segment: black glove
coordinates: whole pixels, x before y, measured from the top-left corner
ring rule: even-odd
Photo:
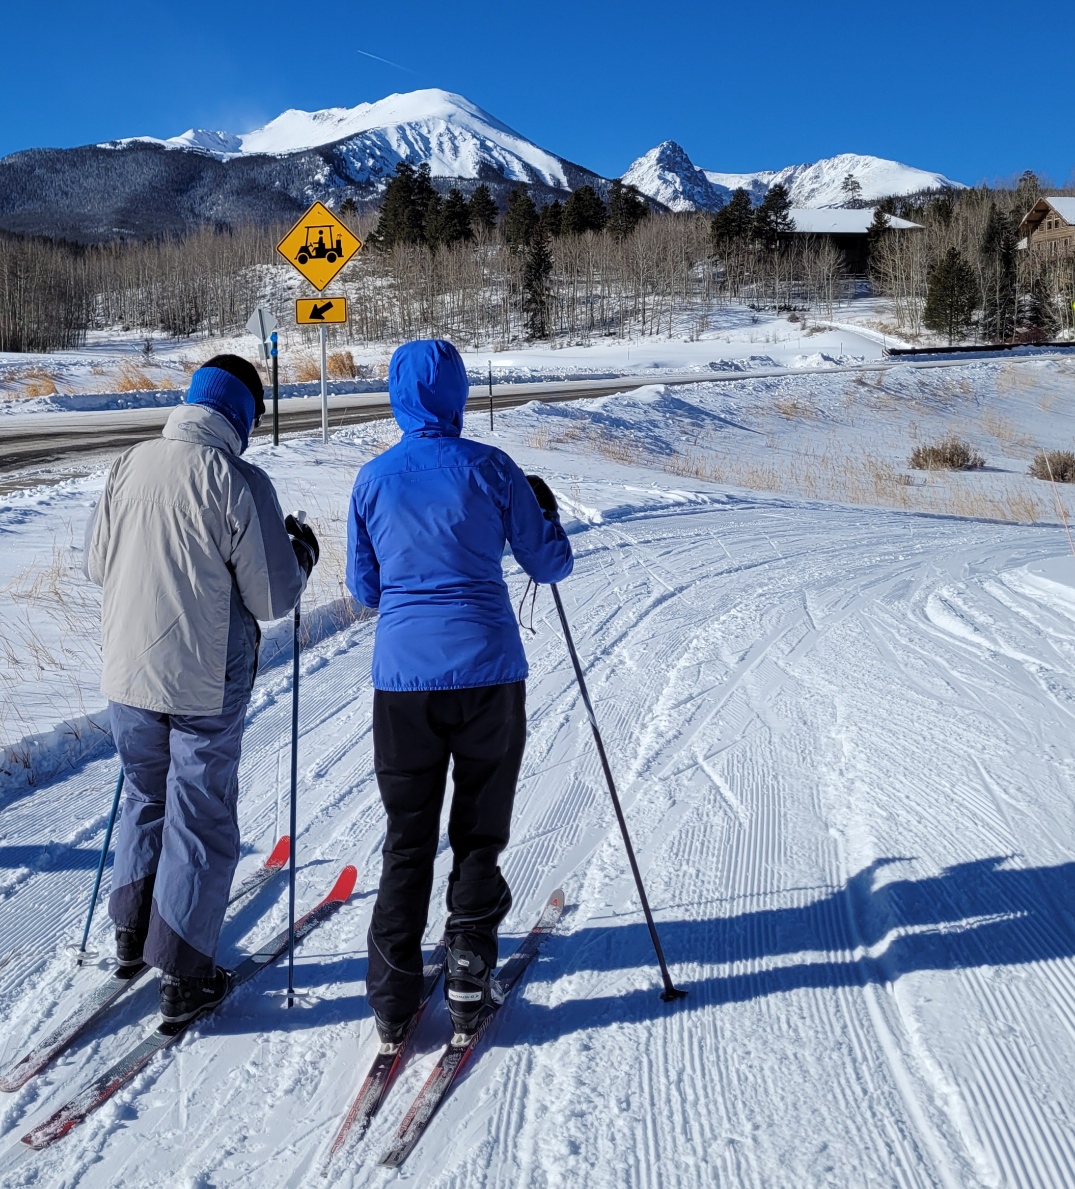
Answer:
[[[284,526],[290,537],[297,561],[308,577],[319,560],[319,544],[317,538],[309,524],[299,523],[294,516],[289,514],[285,519]]]
[[[558,506],[555,496],[544,480],[535,475],[527,475],[526,477],[533,491],[539,505],[545,514],[545,519],[550,520],[556,518],[558,511]]]

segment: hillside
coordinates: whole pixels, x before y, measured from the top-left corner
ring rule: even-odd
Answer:
[[[484,181],[502,206],[512,185],[525,184],[540,202],[589,182],[603,191],[607,180],[540,147],[461,96],[438,90],[423,90],[357,106],[313,112],[291,110],[248,134],[193,129],[172,138],[132,137],[80,148],[28,150],[0,159],[0,228],[91,241],[114,237],[166,234],[204,223],[226,224],[296,218],[314,198],[336,206],[349,197],[362,207],[374,205],[398,162],[429,163],[439,190],[456,186],[468,193]]]

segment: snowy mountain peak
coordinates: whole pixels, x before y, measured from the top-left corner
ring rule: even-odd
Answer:
[[[674,211],[715,210],[723,206],[730,193],[728,189],[711,181],[702,170],[695,166],[685,151],[678,143],[669,140],[662,143],[634,161],[622,178],[625,183],[636,186],[642,193],[661,202]]]
[[[850,195],[843,187],[845,178],[852,175],[861,188],[857,200],[865,205],[878,202],[882,197],[964,186],[942,175],[911,167],[898,162],[860,154],[841,154],[818,162],[786,167],[780,170],[749,173],[727,173],[698,169],[679,145],[667,141],[634,162],[624,177],[647,195],[665,203],[675,210],[718,210],[736,188],[745,188],[757,204],[773,184],[781,183],[788,188],[793,206],[803,208],[836,207],[847,205]]]
[[[166,139],[140,137],[131,139],[161,144],[167,148],[196,151],[222,159],[255,154],[283,156],[331,145],[337,146],[356,181],[375,181],[390,174],[400,160],[429,163],[435,176],[474,178],[497,175],[513,181],[542,183],[559,188],[569,188],[562,159],[543,149],[462,96],[434,88],[389,96],[376,102],[309,112],[297,108],[286,111],[261,127],[242,134],[194,130]]]

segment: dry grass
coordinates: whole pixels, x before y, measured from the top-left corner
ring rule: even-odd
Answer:
[[[811,406],[792,397],[782,397],[776,401],[773,407],[776,413],[789,420],[797,420],[802,419],[811,420],[817,417],[817,410]]]
[[[1033,439],[1021,432],[1013,422],[992,410],[987,408],[982,414],[980,420],[981,428],[988,434],[996,439],[1004,448],[1013,453],[1031,448],[1034,444]]]
[[[301,383],[320,380],[320,363],[318,358],[313,355],[307,354],[298,356],[291,367],[292,382]]]
[[[152,390],[157,386],[149,375],[142,369],[128,362],[124,362],[119,369],[114,384],[114,391],[119,392],[128,392]]]
[[[984,457],[964,441],[954,437],[949,437],[933,443],[914,446],[909,461],[909,466],[914,469],[931,470],[966,471],[983,468],[985,464]]]
[[[327,371],[330,376],[343,379],[353,379],[356,374],[356,367],[352,353],[348,350],[333,351],[327,355]]]
[[[1028,474],[1034,479],[1062,483],[1075,483],[1075,453],[1067,451],[1047,451],[1041,450],[1035,456],[1028,470]]]

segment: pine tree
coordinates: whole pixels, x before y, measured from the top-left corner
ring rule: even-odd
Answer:
[[[949,345],[965,337],[970,325],[979,294],[974,271],[956,247],[950,247],[930,272],[923,321],[927,328],[947,336]]]
[[[639,191],[632,185],[625,185],[618,179],[614,179],[610,185],[608,196],[607,230],[618,240],[624,240],[631,234],[639,223],[647,217],[649,210]]]
[[[1017,209],[1024,215],[1031,209],[1043,193],[1043,187],[1037,175],[1031,170],[1025,170],[1020,177],[1016,189],[1016,199]]]
[[[565,204],[562,223],[563,234],[581,235],[588,231],[598,232],[605,226],[608,216],[607,208],[591,185],[583,185],[572,192]]]
[[[732,243],[741,243],[749,238],[752,231],[754,214],[750,196],[744,188],[737,188],[733,193],[730,200],[714,215],[711,222],[710,235],[714,251],[718,253]]]
[[[859,208],[861,204],[862,187],[853,173],[849,172],[844,178],[841,185],[841,189],[844,195],[844,206],[850,208]]]
[[[529,334],[532,339],[546,339],[549,333],[548,322],[549,303],[548,280],[553,268],[553,260],[549,238],[543,229],[539,227],[532,232],[523,269],[523,309],[527,316]]]
[[[789,213],[791,206],[789,191],[782,183],[776,183],[769,188],[762,203],[754,212],[752,230],[752,237],[772,250],[778,246],[781,236],[794,232],[794,224]]]
[[[982,264],[982,310],[981,328],[984,339],[993,342],[1008,342],[1014,337],[1017,313],[1017,286],[1016,235],[1011,219],[1001,214],[996,205],[992,202],[981,246]]]
[[[1028,341],[1043,341],[1052,338],[1059,328],[1059,322],[1046,277],[1043,272],[1038,272],[1032,280],[1029,288],[1018,297],[1017,321],[1021,339]]]
[[[883,239],[890,228],[889,214],[879,206],[874,209],[870,225],[867,230],[867,256],[870,257]]]
[[[538,227],[553,239],[561,236],[564,205],[559,199],[555,199],[540,209]]]
[[[427,197],[421,224],[422,228],[422,240],[433,252],[440,245],[443,226],[443,200],[435,191]]]
[[[498,218],[498,210],[488,186],[483,182],[475,189],[470,198],[468,206],[471,229],[476,232],[484,231],[491,232],[495,229]]]
[[[387,184],[381,206],[377,225],[370,238],[379,246],[386,249],[409,240],[409,213],[411,209],[414,184],[414,169],[409,163],[401,161]]]
[[[377,226],[371,238],[380,246],[387,249],[401,243],[416,243],[427,242],[427,230],[433,234],[435,243],[435,217],[431,218],[430,208],[439,205],[439,197],[432,185],[430,166],[425,162],[416,167],[402,160],[397,166],[393,177],[389,180],[382,203]]]
[[[513,251],[520,252],[527,248],[538,224],[538,213],[534,203],[526,188],[522,186],[516,186],[509,192],[507,206],[502,225],[505,238]]]
[[[358,213],[358,205],[353,197],[348,196],[340,206],[339,213],[342,218],[350,220],[355,218]]]
[[[467,202],[459,190],[452,188],[444,200],[439,213],[439,225],[437,229],[437,239],[439,243],[446,245],[473,239],[470,210]]]

